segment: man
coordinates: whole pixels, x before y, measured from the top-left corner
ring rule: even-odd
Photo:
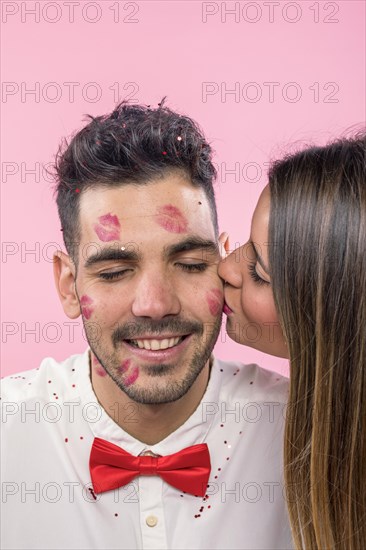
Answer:
[[[210,356],[220,330],[223,302],[222,284],[216,272],[219,258],[217,217],[212,182],[215,175],[210,147],[192,120],[172,112],[162,104],[156,109],[122,103],[108,116],[93,118],[56,157],[58,208],[67,252],[55,255],[54,270],[57,290],[66,315],[75,320],[81,313],[90,349],[61,363],[46,358],[38,369],[3,380],[3,467],[2,472],[3,548],[53,549],[168,549],[189,548],[286,549],[292,547],[282,487],[282,448],[283,408],[287,395],[287,380],[262,368],[218,361]]]

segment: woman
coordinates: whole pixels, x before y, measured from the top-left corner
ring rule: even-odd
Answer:
[[[351,139],[342,139],[324,147],[313,147],[273,163],[269,173],[269,184],[262,193],[253,216],[250,239],[241,249],[239,262],[237,250],[221,262],[218,273],[224,279],[228,334],[238,342],[277,356],[290,358],[290,391],[286,419],[284,451],[285,479],[288,507],[296,548],[310,550],[320,549],[365,550],[366,542],[366,138],[364,134]],[[254,342],[247,339],[247,323],[257,323],[259,336]],[[242,330],[232,330],[239,325]]]

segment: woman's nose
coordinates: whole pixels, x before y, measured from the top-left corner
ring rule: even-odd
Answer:
[[[240,252],[241,248],[238,248],[230,254],[219,262],[218,273],[221,278],[227,283],[234,287],[240,288],[242,284],[242,276],[241,271],[244,262],[240,262]]]

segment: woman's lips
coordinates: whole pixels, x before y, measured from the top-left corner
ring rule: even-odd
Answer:
[[[233,312],[230,307],[225,303],[227,302],[224,302],[223,308],[223,312],[224,314],[229,315],[233,313]]]

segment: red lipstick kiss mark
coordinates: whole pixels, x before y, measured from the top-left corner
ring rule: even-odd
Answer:
[[[139,375],[139,367],[137,366],[133,367],[133,366],[130,359],[126,359],[128,360],[123,361],[121,365],[117,369],[119,373],[126,376],[124,379],[124,383],[127,387],[131,385],[135,382]]]
[[[206,293],[206,298],[209,308],[211,315],[216,316],[218,315],[221,310],[222,312],[223,302],[223,293],[218,289],[212,289]]]
[[[102,366],[98,359],[93,355],[92,356],[92,361],[95,368],[94,369],[96,374],[102,377],[105,377],[107,374],[105,370]]]
[[[100,365],[100,363],[96,356],[93,353],[92,356],[92,361],[94,365]]]
[[[93,312],[94,308],[92,306],[93,301],[89,296],[85,295],[83,295],[80,299],[80,304],[82,313],[84,317],[88,320],[91,316]]]
[[[95,373],[99,376],[107,376],[107,374],[106,372],[98,360],[95,356],[96,355],[92,355],[92,360],[94,367]]]
[[[139,367],[137,366],[135,367],[134,367],[130,375],[126,378],[124,382],[126,386],[130,386],[131,385],[135,382],[139,375]]]
[[[129,369],[131,364],[131,360],[130,359],[126,359],[128,360],[123,361],[121,365],[117,369],[120,374],[125,374],[128,370]]]
[[[101,241],[106,242],[120,239],[120,224],[117,216],[109,213],[98,218],[99,223],[94,225],[94,229],[98,237]]]
[[[188,223],[185,217],[178,208],[172,205],[164,205],[158,209],[157,216],[157,223],[167,231],[173,233],[185,233],[188,227]]]
[[[100,376],[101,377],[105,377],[107,374],[105,370],[101,367],[96,367],[95,370],[96,374]]]

